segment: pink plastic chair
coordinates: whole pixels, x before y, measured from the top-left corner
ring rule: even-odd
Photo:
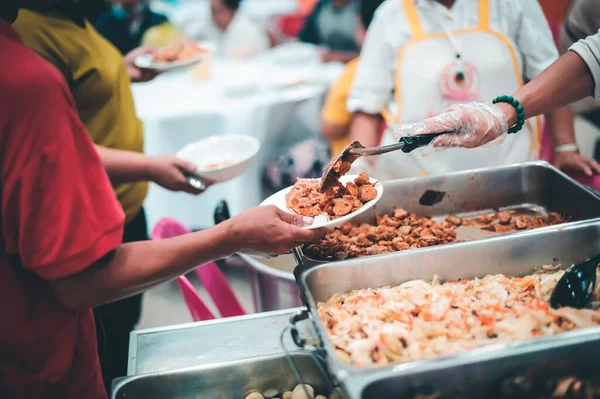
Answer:
[[[196,275],[208,292],[219,311],[222,317],[227,317],[245,315],[246,313],[228,282],[216,263],[210,262],[195,269]],[[188,307],[194,321],[210,320],[216,318],[214,314],[209,308],[190,282],[185,276],[180,276],[177,280],[184,299]],[[163,218],[155,226],[152,233],[152,239],[156,240],[170,238],[190,233],[188,229],[176,220],[168,218]]]

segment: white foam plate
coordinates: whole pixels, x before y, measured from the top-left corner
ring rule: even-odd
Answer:
[[[340,218],[332,220],[328,220],[322,215],[315,217],[312,225],[303,227],[306,229],[327,228],[331,228],[339,226],[347,222],[371,208],[379,201],[383,193],[383,185],[375,179],[371,177],[370,182],[377,189],[377,194],[376,198],[366,203],[360,208],[353,212]],[[290,214],[297,214],[292,210],[288,209],[286,205],[286,195],[293,187],[288,187],[274,194],[262,202],[259,206],[264,206],[273,205]],[[345,186],[348,182],[352,182],[359,175],[345,175],[340,178],[340,182]]]
[[[155,61],[151,54],[143,54],[135,58],[134,63],[138,68],[145,69],[153,70],[157,72],[165,72],[169,71],[183,68],[191,66],[197,64],[202,61],[206,58],[206,53],[204,53],[192,58],[186,60],[169,62],[161,62]]]

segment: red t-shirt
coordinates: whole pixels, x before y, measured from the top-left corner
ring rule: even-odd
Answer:
[[[70,309],[65,307],[54,294],[48,281],[78,273],[117,247],[121,242],[124,216],[93,145],[79,119],[67,86],[59,72],[22,44],[16,32],[5,21],[0,21],[0,82],[0,318],[0,398],[74,398],[106,398],[97,355],[95,325],[91,309]]]

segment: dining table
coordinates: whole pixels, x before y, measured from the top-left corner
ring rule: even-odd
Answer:
[[[149,82],[133,84],[133,94],[137,112],[144,125],[145,152],[149,155],[174,155],[186,145],[207,137],[217,135],[251,135],[260,141],[260,150],[248,169],[238,178],[211,186],[199,196],[172,192],[151,183],[145,205],[150,230],[160,218],[168,217],[175,218],[193,230],[213,226],[213,210],[223,200],[227,201],[232,215],[259,204],[265,197],[262,181],[263,170],[266,163],[297,142],[320,134],[320,113],[328,88],[341,74],[344,65],[333,63],[321,63],[318,48],[303,43],[288,43],[250,60],[234,60],[209,57],[196,66],[164,73]]]

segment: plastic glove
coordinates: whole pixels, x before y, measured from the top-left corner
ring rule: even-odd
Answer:
[[[428,147],[457,147],[472,148],[502,143],[507,133],[508,129],[505,113],[497,106],[490,103],[468,103],[451,105],[446,112],[420,122],[412,124],[399,125],[392,130],[397,139],[404,136],[443,132],[451,130],[457,132],[454,134],[446,134],[438,137],[430,143]]]

